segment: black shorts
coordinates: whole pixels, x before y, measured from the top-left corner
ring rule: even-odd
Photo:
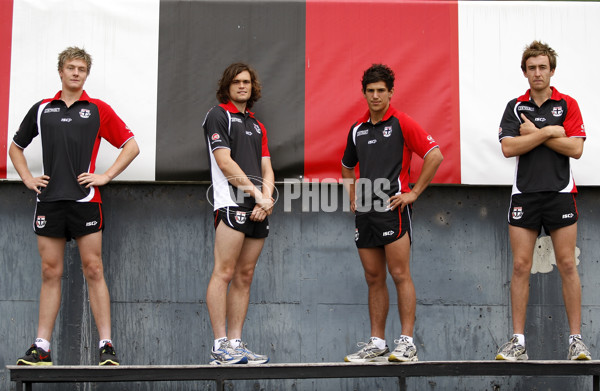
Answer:
[[[246,237],[261,239],[267,237],[269,233],[269,223],[267,218],[260,222],[250,220],[250,216],[252,212],[252,209],[237,207],[225,207],[214,211],[214,225],[215,230],[221,220],[229,227],[237,231],[244,233]]]
[[[577,222],[578,218],[578,213],[575,200],[576,194],[572,193],[542,192],[534,193],[516,194],[511,197],[511,202],[508,215],[508,220],[509,224],[514,226],[536,230],[540,233],[542,226],[547,234],[556,229],[571,225]]]
[[[370,212],[356,215],[355,220],[356,229],[355,230],[355,241],[357,248],[361,248],[382,247],[399,239],[407,232],[409,236],[409,240],[412,240],[412,226],[411,222],[412,216],[412,206],[408,205],[401,213],[399,208],[382,212]]]
[[[36,206],[35,214],[33,223],[34,231],[37,235],[50,237],[65,238],[68,240],[100,231],[104,229],[102,208],[100,203],[92,202],[60,201],[53,202],[38,202]]]

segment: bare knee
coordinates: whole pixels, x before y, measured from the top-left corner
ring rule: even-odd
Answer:
[[[241,286],[250,287],[251,284],[253,280],[254,271],[255,269],[253,268],[249,268],[244,270],[236,272],[233,280],[237,284],[235,285]]]
[[[235,270],[235,268],[230,266],[218,266],[220,267],[215,266],[212,273],[212,278],[215,278],[227,284],[229,284],[232,280],[234,276]]]
[[[395,284],[400,284],[411,281],[412,279],[410,274],[410,270],[407,268],[395,268],[397,269],[390,270],[390,274]]]
[[[365,271],[365,279],[368,286],[369,287],[371,287],[382,286],[386,284],[386,278],[385,269],[383,272],[379,271]]]
[[[559,258],[557,256],[556,260],[557,266],[559,270],[562,275],[568,275],[566,276],[577,274],[577,269],[575,261],[575,259],[571,257],[567,257]]]
[[[88,262],[83,266],[83,272],[86,280],[91,281],[100,281],[104,279],[102,260],[96,260],[98,261]]]
[[[62,264],[49,264],[43,262],[41,270],[42,278],[42,283],[55,282],[60,281],[62,277],[63,272],[63,268]]]
[[[513,262],[513,277],[526,277],[528,278],[531,272],[532,264],[532,260],[526,260],[514,259]]]

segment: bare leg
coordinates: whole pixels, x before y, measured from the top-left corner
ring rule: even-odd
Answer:
[[[66,239],[62,238],[53,238],[38,235],[38,248],[41,258],[42,281],[41,286],[39,308],[39,317],[37,337],[50,341],[58,312],[60,308],[61,294],[61,281],[64,265],[64,255]]]
[[[533,253],[536,239],[538,235],[537,231],[529,229],[509,225],[509,233],[513,257],[513,269],[511,283],[511,299],[513,323],[513,333],[520,334],[524,334],[527,307],[529,295],[529,281],[531,269],[533,261]]]
[[[247,312],[249,303],[250,289],[256,264],[263,247],[265,239],[261,239],[245,238],[241,253],[238,259],[227,297],[227,317],[228,339],[241,339],[243,326]]]
[[[365,277],[368,287],[368,299],[369,313],[371,325],[371,335],[385,340],[385,328],[389,307],[389,296],[386,281],[387,273],[386,268],[385,251],[381,248],[359,248],[358,251],[365,273]]]
[[[227,301],[229,283],[232,281],[236,269],[236,265],[244,243],[245,235],[241,232],[235,230],[220,222],[215,233],[214,256],[214,266],[207,290],[206,297],[208,310],[215,339],[226,337]]]
[[[102,247],[102,231],[76,238],[79,249],[82,265],[83,273],[88,285],[90,302],[91,307],[99,334],[100,339],[111,339],[111,323],[110,298],[104,275],[101,253]]]
[[[416,309],[416,296],[414,284],[410,272],[410,237],[406,234],[397,240],[385,246],[385,252],[389,270],[395,284],[397,293],[398,307],[402,330],[402,335],[413,337]]]
[[[581,334],[581,284],[575,261],[575,251],[577,232],[577,222],[575,224],[552,231],[551,236],[556,257],[557,266],[561,276],[563,296],[571,334]]]

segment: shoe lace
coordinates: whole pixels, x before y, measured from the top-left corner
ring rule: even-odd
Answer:
[[[574,338],[574,340],[572,344],[571,344],[573,353],[574,352],[582,352],[587,351],[587,347],[580,338]]]
[[[394,342],[397,346],[396,349],[400,348],[403,350],[407,350],[414,346],[408,339],[407,337],[402,336],[398,339],[395,339]]]
[[[225,351],[227,354],[231,355],[235,354],[235,350],[231,345],[230,341],[228,340],[227,340],[220,343],[219,350]]]
[[[517,338],[515,337],[513,337],[507,342],[503,345],[501,346],[500,351],[512,351],[517,349],[517,347],[522,347],[522,345],[520,345]]]
[[[37,358],[37,357],[39,354],[37,350],[37,346],[34,344],[32,344],[30,348],[26,351],[25,355],[31,355]]]
[[[360,351],[365,351],[365,352],[376,349],[377,348],[373,341],[368,341],[370,342],[358,342],[357,345],[360,349],[361,347]]]
[[[106,343],[101,350],[101,354],[116,355],[113,347],[110,343]]]

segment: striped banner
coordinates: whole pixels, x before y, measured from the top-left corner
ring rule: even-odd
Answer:
[[[340,162],[349,127],[367,108],[359,85],[363,70],[373,63],[387,63],[397,72],[393,104],[417,120],[439,143],[445,159],[433,182],[438,183],[478,185],[504,185],[513,183],[514,159],[503,158],[497,138],[498,125],[507,102],[529,88],[519,66],[523,47],[535,39],[547,42],[560,54],[553,85],[579,102],[588,133],[583,157],[572,165],[578,185],[600,185],[600,177],[593,172],[600,162],[597,152],[600,143],[593,130],[600,128],[598,87],[600,83],[593,69],[600,37],[600,2],[456,1],[378,1],[364,0],[274,1],[44,0],[0,0],[0,178],[19,179],[7,156],[7,147],[25,114],[35,102],[53,95],[61,88],[56,67],[57,54],[67,46],[83,46],[93,55],[94,63],[86,85],[88,95],[107,101],[135,133],[142,153],[118,179],[137,181],[208,181],[208,160],[201,125],[207,111],[216,104],[215,91],[222,70],[233,61],[250,62],[258,71],[263,87],[263,96],[253,109],[267,128],[276,179],[337,180],[340,176]],[[25,152],[35,175],[41,173],[40,145],[37,139]],[[119,152],[105,142],[98,160],[98,171],[108,168]],[[420,171],[420,159],[413,159],[413,179]]]

